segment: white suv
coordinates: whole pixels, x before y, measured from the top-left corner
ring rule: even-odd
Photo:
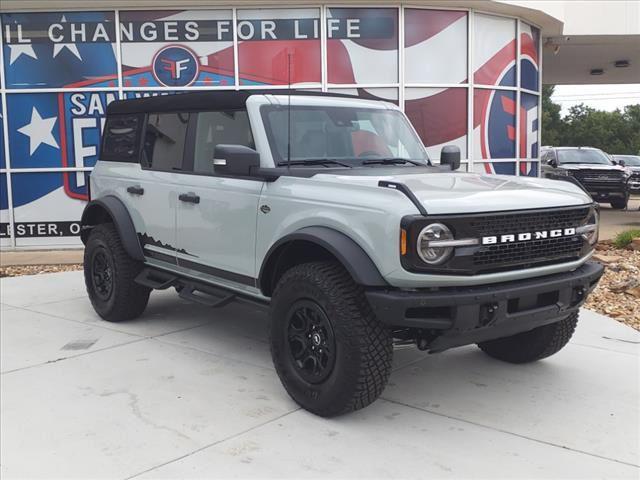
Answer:
[[[181,297],[216,307],[238,298],[270,306],[270,338],[273,361],[286,390],[302,407],[325,417],[363,408],[379,397],[390,375],[394,344],[412,344],[432,352],[474,343],[491,356],[514,364],[538,360],[559,351],[568,341],[577,323],[578,309],[602,274],[602,267],[588,261],[597,238],[597,207],[583,190],[572,183],[553,180],[459,173],[460,151],[454,147],[444,147],[439,165],[433,165],[411,124],[397,106],[336,94],[241,92],[202,92],[115,102],[109,105],[100,158],[90,177],[91,200],[82,216],[86,288],[96,311],[107,321],[131,320],[143,313],[151,290],[175,287]]]

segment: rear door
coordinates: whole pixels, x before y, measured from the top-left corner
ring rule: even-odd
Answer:
[[[251,179],[215,175],[213,167],[213,152],[217,144],[236,144],[254,148],[253,138],[246,110],[202,111],[191,119],[185,169],[192,174],[184,175],[178,192],[177,213],[177,261],[180,266],[208,276],[251,287],[255,286],[255,261],[256,219],[263,182]]]

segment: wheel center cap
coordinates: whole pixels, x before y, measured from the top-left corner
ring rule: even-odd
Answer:
[[[313,344],[317,346],[321,344],[321,337],[319,333],[314,333],[312,336],[312,340]]]

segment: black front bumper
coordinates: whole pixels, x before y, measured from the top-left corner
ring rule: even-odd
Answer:
[[[413,328],[422,330],[434,339],[429,346],[430,351],[439,351],[452,347],[508,336],[554,322],[567,316],[581,306],[602,275],[603,267],[595,262],[588,262],[574,271],[505,283],[467,287],[448,287],[430,290],[368,290],[365,295],[379,320],[393,328]]]

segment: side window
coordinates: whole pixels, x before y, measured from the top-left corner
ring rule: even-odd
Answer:
[[[243,110],[234,110],[230,111],[215,111],[198,113],[194,150],[194,173],[213,174],[213,156],[216,145],[221,144],[228,144],[241,145],[254,148],[254,143],[247,112]]]
[[[102,150],[100,159],[108,161],[131,162],[138,162],[138,157],[140,137],[143,115],[115,115],[108,118],[106,122],[103,135]]]
[[[160,170],[169,171],[182,169],[187,128],[189,122],[190,114],[186,113],[168,113],[158,114],[154,113],[148,115],[148,119],[145,134],[143,149],[143,164],[155,170]]]

